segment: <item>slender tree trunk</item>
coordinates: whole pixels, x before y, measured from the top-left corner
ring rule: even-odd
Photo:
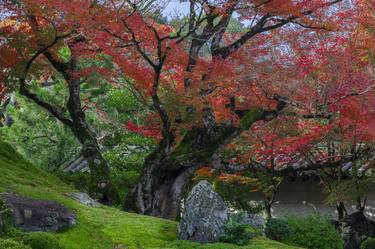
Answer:
[[[62,63],[56,60],[53,55],[46,51],[44,54],[56,70],[62,74],[67,83],[69,90],[69,99],[67,104],[67,108],[69,113],[69,117],[67,117],[63,108],[53,105],[43,100],[27,89],[26,80],[26,75],[20,79],[20,94],[28,98],[38,105],[46,110],[65,125],[70,128],[73,134],[82,145],[82,153],[89,166],[91,179],[89,189],[90,195],[97,199],[104,204],[111,205],[113,201],[118,199],[111,182],[110,168],[106,161],[101,154],[95,133],[90,128],[86,120],[85,114],[82,108],[80,92],[80,79],[75,77],[73,74],[79,72],[76,58],[72,55],[71,61]]]
[[[341,221],[347,214],[347,212],[345,206],[343,202],[339,202],[336,204],[336,208],[338,213],[338,220]]]
[[[109,165],[102,155],[97,141],[96,134],[92,131],[87,123],[84,111],[82,109],[80,91],[80,80],[74,78],[69,74],[63,74],[68,83],[69,91],[69,99],[67,106],[72,122],[71,129],[76,138],[78,139],[82,146],[82,155],[87,160],[90,171],[91,178],[89,188],[90,195],[98,199],[102,204],[111,205],[116,199],[115,192],[112,185]],[[73,68],[78,67],[73,63]]]
[[[272,203],[268,201],[264,201],[265,209],[266,216],[266,220],[268,220],[272,218]]]

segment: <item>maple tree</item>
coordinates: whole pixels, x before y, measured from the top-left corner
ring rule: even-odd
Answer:
[[[142,213],[171,218],[178,216],[180,202],[185,184],[196,170],[205,165],[210,164],[216,168],[222,167],[220,155],[228,144],[258,121],[269,121],[278,117],[290,101],[281,85],[283,80],[296,81],[297,75],[293,75],[294,68],[283,67],[283,51],[278,51],[277,62],[267,58],[270,51],[282,40],[274,33],[279,30],[292,33],[297,37],[304,39],[303,35],[313,29],[322,30],[333,30],[339,16],[345,17],[350,11],[340,8],[338,12],[327,11],[331,6],[341,1],[306,1],[296,4],[291,1],[227,1],[209,2],[190,1],[191,12],[186,26],[173,29],[137,12],[137,5],[130,5],[131,11],[126,11],[114,18],[103,29],[100,40],[96,42],[105,52],[112,56],[124,74],[134,79],[134,86],[159,116],[161,125],[161,138],[158,149],[146,159],[142,179],[134,193],[134,200],[128,201],[129,205],[135,202],[137,210]],[[230,19],[234,18],[234,13],[238,14],[241,21],[249,20],[252,26],[240,33],[229,33],[227,29]],[[273,70],[278,68],[280,74],[267,73],[266,69]],[[202,49],[207,46],[209,50],[205,55],[201,56]],[[301,26],[309,31],[296,30],[296,26]],[[268,84],[270,89],[263,93]],[[292,28],[286,24],[294,24]]]
[[[140,183],[126,203],[142,213],[169,218],[178,217],[185,186],[196,170],[208,165],[219,170],[239,171],[254,166],[273,171],[292,171],[296,169],[290,165],[301,164],[300,170],[334,167],[350,161],[341,151],[337,156],[337,140],[343,145],[350,143],[357,147],[359,139],[353,143],[353,133],[361,132],[360,137],[368,147],[372,139],[372,94],[373,85],[369,50],[374,49],[365,42],[372,38],[371,31],[362,36],[360,30],[371,26],[371,9],[365,1],[346,2],[341,0],[246,0],[188,1],[190,9],[186,22],[180,22],[177,27],[160,22],[131,1],[97,1],[26,0],[18,2],[6,1],[2,5],[12,15],[8,19],[18,24],[1,27],[2,42],[0,52],[3,58],[1,75],[6,77],[10,88],[19,83],[20,93],[46,109],[59,120],[70,127],[82,145],[91,167],[98,188],[104,180],[104,188],[96,190],[107,196],[110,191],[109,168],[101,156],[95,136],[86,123],[80,96],[80,83],[95,72],[100,73],[102,79],[117,86],[129,87],[135,95],[151,112],[144,125],[138,126],[130,122],[124,125],[124,129],[153,137],[159,141],[158,148],[146,158]],[[42,100],[28,89],[31,82],[51,77],[57,72],[66,80],[70,95],[67,107],[69,114]],[[236,146],[245,151],[240,157],[223,161],[223,152]],[[228,27],[233,19],[246,24],[241,31],[231,32]],[[115,64],[112,68],[103,67],[91,62],[109,59]],[[67,47],[70,55],[64,57],[59,53]],[[321,154],[322,144],[328,144],[325,152]],[[352,39],[357,31],[359,39]]]
[[[74,22],[80,19],[77,15],[89,16],[89,12],[70,12],[74,10],[90,11],[90,1],[72,2],[68,4],[64,1],[29,1],[1,1],[1,15],[6,17],[2,22],[0,31],[1,79],[7,83],[9,89],[19,89],[19,93],[47,111],[60,122],[69,127],[76,138],[82,145],[82,154],[89,164],[91,175],[90,193],[104,204],[111,204],[116,197],[112,186],[109,167],[102,155],[97,140],[96,135],[88,125],[86,121],[85,114],[80,94],[80,86],[94,69],[98,71],[98,67],[92,66],[84,67],[79,63],[87,57],[79,53],[78,45],[82,36]],[[69,97],[65,107],[46,101],[30,90],[33,86],[42,87],[42,83],[54,80],[60,77],[65,80]],[[68,48],[69,52],[65,57],[62,53],[64,48]],[[85,5],[89,8],[81,8]]]
[[[372,168],[373,164],[374,129],[372,123],[374,111],[374,63],[372,59],[374,54],[373,46],[362,42],[367,39],[373,39],[373,34],[361,25],[353,29],[350,36],[333,35],[329,37],[323,36],[313,43],[312,49],[305,48],[299,52],[297,62],[304,65],[301,72],[303,76],[293,94],[289,108],[285,112],[283,116],[268,123],[257,123],[248,132],[244,132],[237,143],[230,146],[231,154],[231,167],[238,165],[235,169],[246,170],[257,168],[267,172],[271,175],[279,175],[285,173],[296,173],[303,171],[319,170],[316,174],[320,179],[331,201],[335,201],[340,220],[346,215],[345,201],[354,202],[358,211],[363,212],[366,204],[366,192],[372,185],[371,176],[366,175],[366,171]]]

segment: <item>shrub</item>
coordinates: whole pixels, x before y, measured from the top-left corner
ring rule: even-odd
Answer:
[[[292,245],[303,247],[311,249],[343,249],[343,242],[338,232],[335,228],[330,222],[327,218],[316,215],[312,215],[304,218],[298,217],[291,217],[286,220],[293,231],[293,235],[289,236],[285,243]]]
[[[52,234],[41,232],[34,232],[32,233],[25,233],[22,237],[24,244],[28,245],[33,249],[62,249],[62,248],[59,242]]]
[[[13,212],[8,206],[3,198],[0,197],[0,235],[4,235],[4,234],[9,227],[12,227],[12,214]]]
[[[27,245],[25,245],[21,242],[18,242],[11,239],[1,239],[0,237],[0,248],[3,249],[31,249],[31,247]]]
[[[360,249],[375,249],[375,238],[369,238],[367,239],[363,242],[361,244]]]
[[[15,227],[6,227],[5,232],[5,237],[16,238],[21,238],[23,236],[24,232],[19,229]]]
[[[265,232],[266,236],[271,239],[273,240],[280,241],[284,241],[286,240],[292,235],[293,231],[286,220],[282,219],[277,219],[273,218],[268,220],[266,225]]]
[[[88,192],[89,188],[90,180],[90,174],[83,172],[75,172],[73,173],[69,172],[65,172],[58,170],[60,171],[56,171],[55,173],[61,180],[79,190],[83,192]]]
[[[255,235],[250,229],[247,225],[242,223],[242,219],[243,219],[242,215],[233,215],[225,225],[224,228],[224,234],[220,239],[221,242],[232,243],[238,245],[245,245],[249,244],[249,240],[255,236]]]

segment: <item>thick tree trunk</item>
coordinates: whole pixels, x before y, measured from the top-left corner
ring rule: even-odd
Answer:
[[[178,218],[180,213],[180,204],[186,184],[196,169],[203,166],[212,164],[218,160],[218,157],[226,145],[229,143],[243,131],[248,129],[256,122],[260,120],[268,121],[276,117],[286,104],[285,99],[275,95],[278,104],[275,110],[252,109],[244,111],[235,111],[240,119],[240,126],[234,126],[231,124],[219,124],[214,121],[206,122],[204,126],[192,128],[184,137],[178,145],[174,147],[174,139],[164,138],[160,144],[158,149],[146,159],[140,182],[134,191],[132,197],[126,200],[126,206],[135,208],[135,211],[145,214],[172,219]],[[136,205],[128,205],[133,203]]]
[[[195,171],[200,166],[192,166],[187,168],[181,167],[174,169],[162,169],[165,163],[158,160],[152,160],[155,158],[149,158],[147,165],[144,169],[141,180],[135,190],[133,197],[135,200],[135,210],[141,213],[169,219],[175,219],[179,217],[180,213],[181,203],[186,185]]]
[[[171,219],[179,218],[181,202],[186,184],[197,169],[204,165],[211,164],[217,151],[237,134],[241,129],[228,125],[219,124],[209,128],[205,127],[198,127],[194,128],[187,134],[177,147],[171,151],[172,145],[164,142],[164,146],[160,146],[157,150],[146,159],[141,179],[132,196],[132,201],[127,200],[127,207],[133,200],[135,203],[135,210],[141,213]]]

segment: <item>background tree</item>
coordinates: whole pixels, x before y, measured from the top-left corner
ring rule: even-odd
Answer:
[[[77,46],[83,37],[76,26],[79,15],[89,17],[90,13],[75,13],[71,10],[83,10],[83,6],[89,7],[85,11],[92,11],[91,1],[81,1],[62,5],[61,1],[46,2],[42,1],[25,1],[15,2],[6,0],[1,3],[2,15],[7,15],[7,22],[2,26],[0,35],[2,39],[0,53],[8,59],[2,61],[2,78],[6,79],[7,84],[14,89],[18,83],[20,94],[28,98],[47,111],[70,129],[82,146],[82,154],[89,163],[91,175],[90,193],[104,203],[109,204],[116,198],[112,186],[109,167],[102,155],[94,132],[88,126],[80,95],[81,84],[88,79],[91,72],[92,63],[80,64],[81,55]],[[65,81],[68,89],[68,100],[65,104],[66,109],[52,102],[47,102],[29,90],[31,84],[36,86],[45,80],[57,78]]]

